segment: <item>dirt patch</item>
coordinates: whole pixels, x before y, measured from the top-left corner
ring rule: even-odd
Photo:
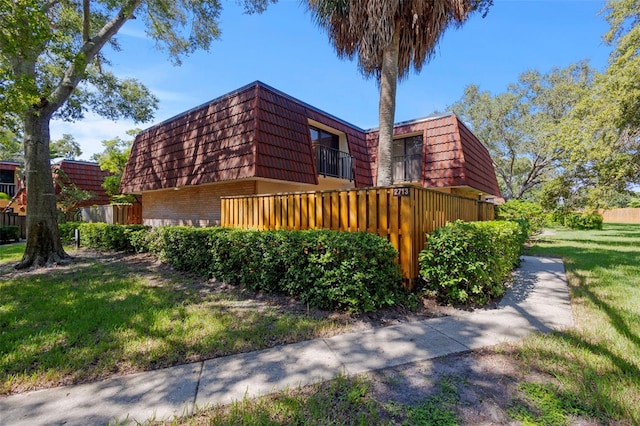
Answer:
[[[388,404],[400,404],[410,406],[417,406],[429,399],[438,401],[443,392],[453,392],[455,401],[452,407],[460,425],[521,425],[510,414],[518,404],[526,404],[524,395],[519,389],[519,384],[524,382],[537,383],[550,383],[560,386],[556,379],[526,366],[518,359],[516,348],[510,345],[503,345],[496,348],[488,348],[400,366],[366,374],[372,384],[371,396],[384,406]],[[568,420],[571,425],[588,426],[596,426],[601,424],[597,420],[573,417]]]
[[[382,403],[397,403],[405,405],[419,405],[427,399],[435,397],[442,392],[443,383],[455,390],[456,396],[455,410],[462,424],[477,425],[516,424],[507,412],[512,400],[517,393],[517,384],[524,379],[523,369],[508,350],[499,353],[491,350],[479,350],[396,367],[367,374],[373,384],[372,394],[374,398]]]

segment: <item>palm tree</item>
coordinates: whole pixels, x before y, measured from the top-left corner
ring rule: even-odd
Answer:
[[[357,55],[360,70],[365,77],[375,76],[380,86],[377,186],[386,186],[392,184],[392,144],[397,80],[406,77],[412,66],[418,72],[433,55],[435,47],[445,30],[452,25],[460,26],[473,11],[483,11],[485,15],[494,0],[307,0],[308,6],[317,24],[326,30],[339,56],[351,59]]]

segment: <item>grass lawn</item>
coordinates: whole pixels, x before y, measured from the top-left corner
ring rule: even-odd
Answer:
[[[0,382],[4,393],[49,383],[92,379],[121,371],[138,370],[269,346],[274,342],[294,341],[335,330],[335,323],[284,313],[267,306],[261,311],[242,309],[242,300],[222,300],[209,283],[157,271],[144,262],[136,266],[107,257],[94,259],[46,274],[6,275],[0,264]],[[527,254],[564,257],[576,325],[570,331],[530,336],[512,347],[495,349],[528,373],[516,376],[534,378],[515,381],[518,390],[502,402],[510,418],[528,425],[571,425],[578,418],[589,424],[640,424],[640,230],[640,225],[605,224],[603,231],[579,231],[557,230],[555,235],[538,237]],[[416,406],[377,400],[367,378],[351,377],[201,412],[193,417],[175,420],[171,424],[459,424],[456,388],[464,388],[466,377],[456,377],[435,384],[439,391]]]
[[[334,332],[339,326],[329,319],[316,319],[309,315],[289,311],[267,303],[252,302],[249,310],[241,293],[230,289],[220,291],[221,284],[175,272],[156,263],[150,257],[138,257],[136,261],[123,261],[122,255],[113,254],[77,257],[72,266],[29,272],[14,273],[12,266],[20,257],[15,251],[17,246],[0,246],[0,396],[30,389],[95,380],[113,375],[151,369],[269,347],[279,344],[309,339]]]
[[[562,424],[555,421],[574,413],[590,414],[607,424],[613,420],[626,424],[640,424],[640,225],[620,224],[605,224],[602,231],[575,231],[559,230],[556,235],[539,237],[528,253],[535,255],[563,256],[570,287],[572,306],[576,323],[575,328],[566,332],[535,336],[525,340],[518,353],[529,366],[552,376],[557,380],[547,384],[524,383],[521,388],[528,397],[525,406],[516,408],[517,417],[524,421],[540,418],[539,424]]]
[[[16,263],[20,261],[24,252],[25,247],[26,243],[21,243],[12,244],[4,245],[0,245],[0,264],[12,262]]]

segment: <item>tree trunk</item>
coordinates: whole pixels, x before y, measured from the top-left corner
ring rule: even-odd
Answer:
[[[398,77],[399,39],[399,33],[397,30],[394,35],[392,43],[384,49],[380,81],[379,122],[379,135],[377,161],[377,186],[387,186],[393,184],[393,162],[392,153],[397,81]]]
[[[65,253],[61,243],[57,220],[56,200],[51,170],[49,145],[50,139],[50,115],[45,114],[41,111],[34,110],[24,116],[24,141],[25,181],[27,193],[27,216],[26,221],[27,241],[24,256],[16,268],[21,269],[33,266],[41,266],[64,262],[69,256]]]

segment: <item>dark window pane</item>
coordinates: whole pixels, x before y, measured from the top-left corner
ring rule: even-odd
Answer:
[[[9,183],[13,184],[14,182],[14,171],[12,170],[0,170],[0,182],[3,183]]]
[[[310,131],[311,139],[312,143],[317,143],[319,139],[319,134],[318,130],[312,127],[310,127]]]
[[[422,165],[422,136],[418,135],[394,140],[393,147],[393,179],[395,182],[410,181],[418,181],[421,179]]]

